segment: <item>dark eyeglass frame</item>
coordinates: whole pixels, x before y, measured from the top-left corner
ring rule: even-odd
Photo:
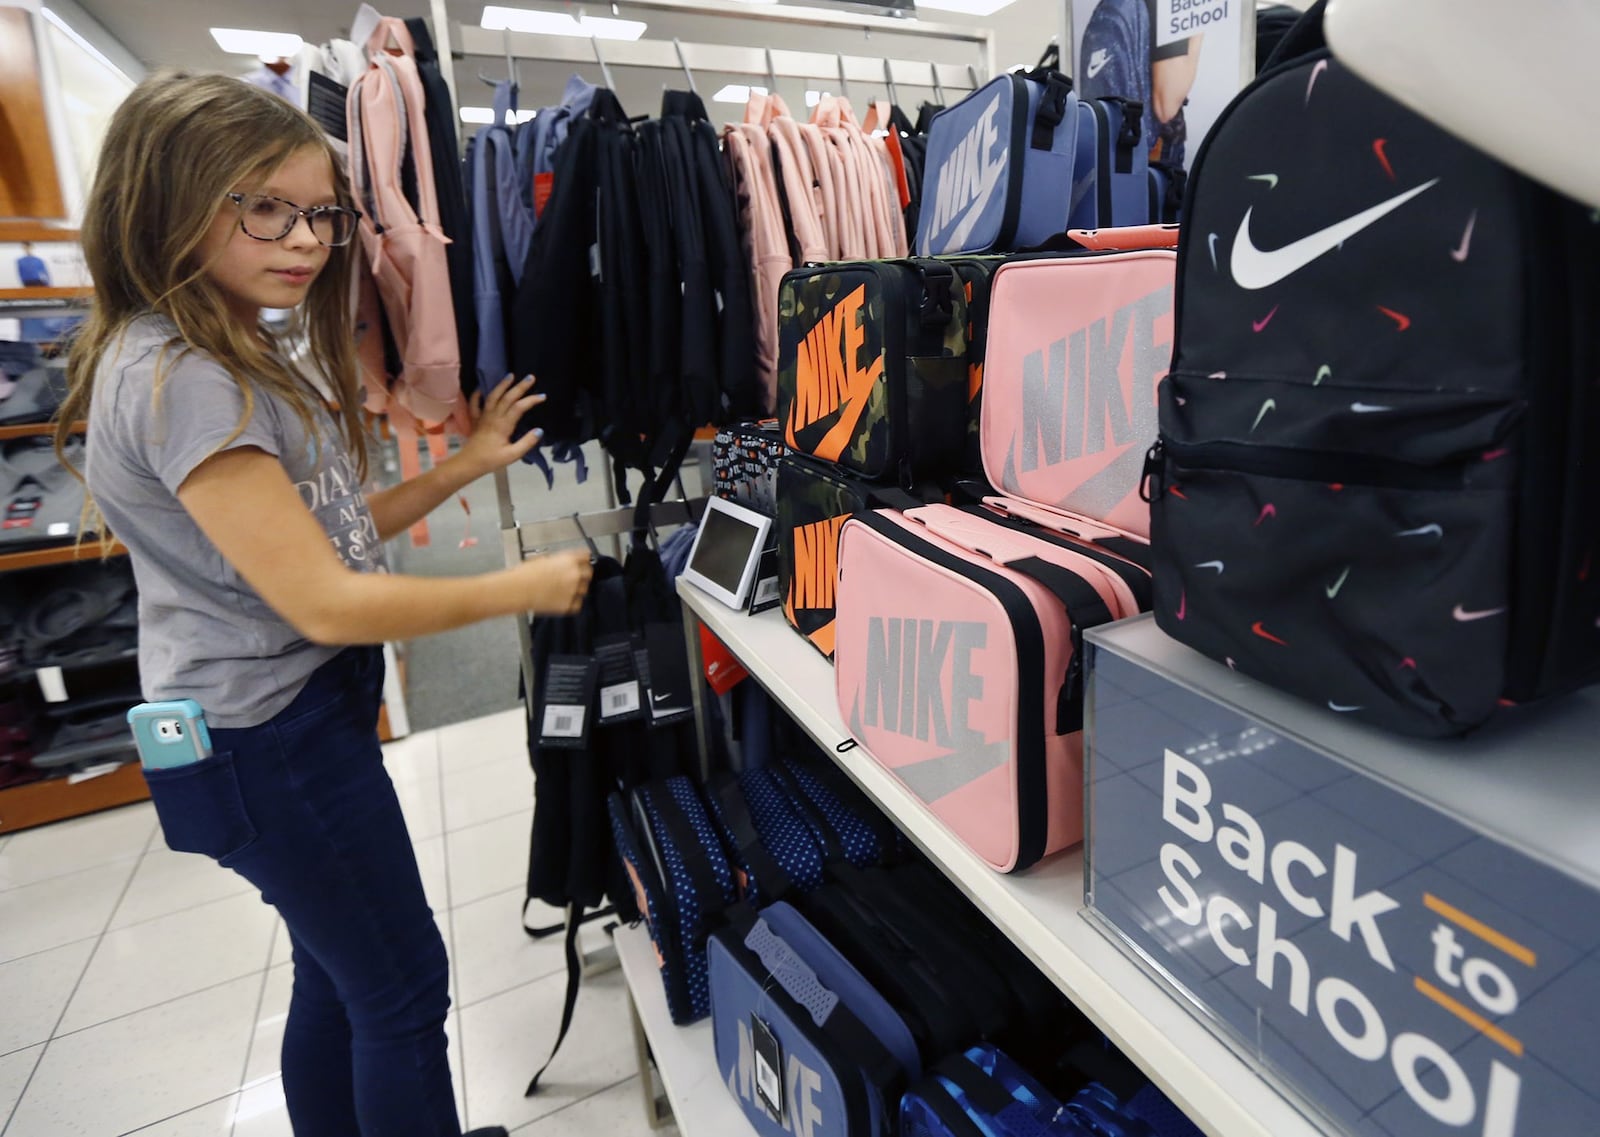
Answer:
[[[356,235],[362,213],[358,210],[336,205],[323,205],[304,208],[295,203],[273,195],[236,192],[228,192],[225,196],[239,208],[239,228],[249,238],[264,242],[278,241],[289,235],[303,217],[314,238],[325,247],[342,247],[349,244]],[[273,201],[289,207],[293,211],[285,228],[274,237],[264,237],[250,231],[246,225],[246,202],[256,200]],[[325,241],[316,233],[315,222],[317,216],[341,215],[350,217],[350,236],[343,241],[335,243]]]

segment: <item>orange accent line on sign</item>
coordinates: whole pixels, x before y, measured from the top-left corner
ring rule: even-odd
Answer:
[[[1521,1042],[1477,1013],[1420,977],[1414,977],[1415,988],[1422,994],[1479,1031],[1517,1057],[1523,1057],[1524,1048]]]
[[[1537,966],[1537,956],[1535,952],[1433,895],[1425,892],[1423,899],[1425,906],[1530,968]]]

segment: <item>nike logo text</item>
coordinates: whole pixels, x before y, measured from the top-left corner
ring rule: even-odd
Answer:
[[[1247,209],[1241,221],[1232,249],[1230,271],[1236,283],[1247,290],[1258,290],[1275,284],[1324,255],[1439,182],[1436,178],[1275,250],[1265,251],[1257,248],[1250,237],[1250,222],[1254,206]]]
[[[938,170],[935,210],[922,253],[950,252],[962,249],[988,204],[1007,162],[1008,146],[994,152],[1001,138],[997,121],[1002,93],[997,92],[981,115]],[[935,248],[934,235],[945,234]]]
[[[841,516],[794,528],[793,535],[791,577],[785,606],[791,617],[799,610],[830,610],[835,604],[839,534],[849,515]]]
[[[1094,78],[1111,61],[1108,49],[1098,49],[1092,54],[1087,67],[1087,77]]]
[[[795,398],[791,406],[786,432],[788,445],[831,461],[837,461],[866,408],[872,389],[883,373],[884,358],[880,355],[863,368],[860,357],[867,337],[864,320],[865,288],[862,284],[823,313],[799,345],[796,362]],[[796,438],[800,431],[836,413],[839,417],[821,440],[803,447]]]
[[[1350,567],[1346,567],[1342,574],[1334,584],[1325,588],[1328,599],[1333,599],[1337,596],[1351,572]]]
[[[981,735],[969,726],[970,705],[984,697],[984,679],[972,673],[973,653],[986,647],[987,625],[980,621],[945,621],[874,617],[869,620],[865,685],[865,724],[933,743],[942,748],[976,749],[982,745]],[[945,701],[945,673],[950,672],[948,713]]]
[[[1470,622],[1490,617],[1504,613],[1507,609],[1503,607],[1477,611],[1467,611],[1459,602],[1454,608],[1452,614],[1454,619],[1459,622]]]

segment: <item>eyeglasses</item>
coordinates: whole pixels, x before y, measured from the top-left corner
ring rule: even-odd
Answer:
[[[283,199],[267,195],[231,192],[226,195],[240,210],[240,227],[247,236],[260,241],[277,241],[289,235],[302,216],[306,219],[316,240],[324,246],[336,247],[348,244],[354,237],[360,212],[340,206],[324,205],[306,209]]]

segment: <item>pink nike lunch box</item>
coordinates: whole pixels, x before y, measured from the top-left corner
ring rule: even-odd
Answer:
[[[1156,438],[1156,386],[1166,372],[1172,338],[1175,255],[1168,249],[1009,262],[995,276],[981,433],[986,472],[1003,495],[965,509],[945,506],[857,515],[840,534],[836,631],[836,685],[841,714],[873,760],[889,770],[974,852],[999,871],[1016,871],[1083,839],[1082,634],[1088,628],[1150,610],[1148,507],[1138,495],[1145,454]]]

